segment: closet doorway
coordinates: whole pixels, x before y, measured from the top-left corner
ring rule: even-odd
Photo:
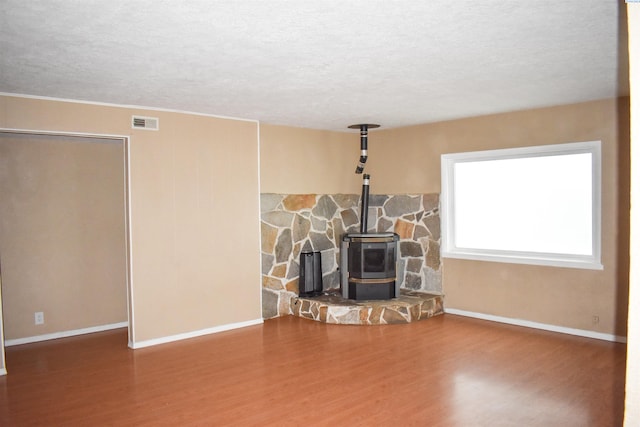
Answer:
[[[130,306],[128,204],[128,138],[120,136],[0,129],[0,304],[0,330],[5,341],[0,346],[13,345],[128,326],[130,342],[132,334]],[[0,360],[0,368],[5,369],[4,360]]]

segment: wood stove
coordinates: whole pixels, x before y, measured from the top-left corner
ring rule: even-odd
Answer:
[[[380,300],[396,298],[399,294],[399,283],[396,279],[396,269],[399,235],[395,233],[351,233],[343,236],[341,244],[341,262],[342,268],[341,272],[342,294],[343,298],[358,300]]]
[[[399,295],[399,283],[396,279],[399,234],[393,233],[368,233],[367,219],[368,214],[370,175],[364,173],[361,200],[360,223],[360,233],[348,233],[343,236],[341,244],[341,285],[343,298],[359,300],[379,300],[395,298]],[[380,125],[363,124],[348,126],[351,128],[360,129],[361,141],[361,157],[356,169],[356,174],[363,173],[367,157],[368,128],[376,128]]]

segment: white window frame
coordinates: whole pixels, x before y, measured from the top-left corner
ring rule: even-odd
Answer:
[[[602,270],[601,255],[601,141],[589,141],[563,144],[459,153],[445,154],[441,156],[441,169],[442,189],[441,200],[442,242],[442,257],[500,262]],[[547,253],[531,251],[503,250],[457,247],[455,215],[456,186],[455,165],[462,162],[480,162],[490,160],[500,160],[565,155],[591,153],[592,165],[591,183],[592,195],[591,235],[592,249],[590,255],[565,253]],[[490,206],[482,206],[478,209],[490,209]]]

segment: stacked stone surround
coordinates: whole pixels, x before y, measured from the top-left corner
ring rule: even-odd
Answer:
[[[293,314],[298,295],[299,257],[301,250],[321,252],[324,291],[340,289],[339,253],[342,236],[346,233],[359,233],[360,195],[352,194],[298,194],[294,195],[263,193],[261,199],[262,310],[264,319]],[[442,290],[441,277],[439,194],[423,194],[419,195],[370,195],[368,215],[368,232],[394,232],[400,235],[400,246],[398,278],[402,289],[440,294]]]

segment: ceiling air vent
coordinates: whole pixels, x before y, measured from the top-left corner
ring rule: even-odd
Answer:
[[[159,118],[150,117],[136,116],[132,116],[132,128],[134,129],[159,130]]]

